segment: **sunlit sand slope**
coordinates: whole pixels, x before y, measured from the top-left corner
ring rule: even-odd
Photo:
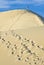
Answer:
[[[40,26],[42,27],[35,27],[26,29],[18,30],[5,31],[4,33],[4,31],[0,32],[0,65],[44,65],[44,26]]]
[[[4,30],[15,29],[19,29],[23,28],[21,29],[34,26],[42,26],[43,24],[43,20],[40,18],[41,17],[36,14],[30,11],[24,10],[12,10],[14,11],[9,11],[0,13],[0,30]]]
[[[37,42],[38,40],[38,44],[39,43],[43,44],[42,43],[44,44],[44,26],[39,26],[41,27],[33,27],[25,29],[18,29],[20,30],[16,29],[15,31],[16,33],[21,34],[25,37],[25,36],[29,35],[27,36],[29,37]]]

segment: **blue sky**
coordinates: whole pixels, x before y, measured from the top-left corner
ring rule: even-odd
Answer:
[[[0,12],[11,10],[20,9],[26,9],[31,10],[35,12],[44,17],[44,0],[0,0]]]

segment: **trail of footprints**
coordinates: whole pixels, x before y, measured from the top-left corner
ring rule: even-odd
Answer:
[[[21,62],[22,61],[23,61],[28,64],[31,65],[44,65],[44,49],[43,46],[41,46],[36,43],[32,40],[30,39],[24,38],[20,35],[16,34],[15,31],[11,31],[13,30],[6,32],[0,32],[0,39],[1,43],[0,44],[3,45],[5,44],[6,48],[11,49],[10,53],[13,55],[14,55],[14,58],[16,55],[17,58],[16,59]],[[41,54],[42,52],[43,56],[40,56],[40,52]],[[1,46],[0,45],[0,47],[1,47]],[[8,49],[8,51],[9,51],[9,50]]]

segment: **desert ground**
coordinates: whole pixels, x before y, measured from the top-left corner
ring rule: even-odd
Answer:
[[[28,65],[44,65],[44,26],[43,22],[44,22],[39,15],[36,14],[30,11],[24,10],[16,10],[12,11],[4,12],[0,13],[0,65],[25,65],[23,64]]]

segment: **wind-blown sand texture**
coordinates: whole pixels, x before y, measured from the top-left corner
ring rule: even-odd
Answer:
[[[23,10],[15,10],[11,11],[5,12],[0,13],[0,30],[5,30],[14,29],[21,29],[24,28],[22,29],[34,26],[42,26],[44,21],[40,16],[31,11]],[[8,29],[6,29],[6,28],[7,28]]]
[[[0,24],[1,22],[0,27],[0,65],[25,65],[23,64],[28,65],[44,65],[44,23],[43,25],[44,19],[43,21],[41,17],[38,17],[38,15],[33,13],[34,12],[23,10],[17,10],[19,11],[16,10],[14,11],[10,11],[1,13],[0,16]]]

